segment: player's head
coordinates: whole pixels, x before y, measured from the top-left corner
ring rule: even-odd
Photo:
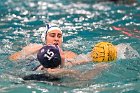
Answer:
[[[61,46],[63,41],[62,31],[59,27],[55,26],[52,26],[48,25],[47,24],[46,29],[42,34],[41,38],[43,42],[47,45],[49,45],[49,44]]]
[[[39,51],[37,55],[37,57],[41,65],[43,65],[43,67],[48,68],[55,68],[61,65],[61,58],[58,46],[47,45],[43,47],[39,50]]]

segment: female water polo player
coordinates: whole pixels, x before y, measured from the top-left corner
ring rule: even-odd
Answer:
[[[76,58],[78,59],[82,59],[81,58],[80,54],[79,56],[75,53],[71,51],[63,51],[61,48],[63,40],[63,37],[61,29],[55,26],[49,26],[49,24],[46,28],[46,30],[42,35],[42,40],[45,44],[45,45],[40,44],[31,44],[27,46],[26,46],[20,51],[13,54],[9,57],[9,59],[15,61],[21,59],[25,59],[34,54],[37,54],[42,47],[43,49],[46,44],[48,46],[49,45],[58,46],[58,48],[60,53],[61,59],[61,66],[52,67],[54,68],[47,66],[49,67],[42,66],[44,65],[42,63],[39,67],[38,65],[36,70],[42,70],[42,69],[47,71],[48,73],[56,75],[73,74],[77,74],[77,75],[82,77],[79,79],[85,79],[90,77],[100,72],[106,67],[107,67],[107,65],[103,65],[99,63],[98,64],[98,65],[94,67],[94,72],[90,71],[90,73],[86,73],[91,75],[78,75],[78,72],[76,71],[63,69],[62,67],[64,66],[72,66],[81,64],[86,63],[91,61],[91,60],[88,56],[88,54],[84,59],[80,60],[75,60]],[[86,78],[83,76],[87,76]],[[62,68],[59,68],[57,67],[61,67]],[[80,57],[78,58],[76,57]],[[96,67],[96,71],[95,69]]]
[[[63,40],[63,36],[62,34],[63,34],[61,29],[60,28],[55,26],[51,26],[47,25],[46,30],[45,32],[44,30],[44,34],[43,32],[41,38],[45,45],[50,45],[54,45],[59,47],[62,60],[67,61],[68,61],[76,57],[77,55],[77,54],[71,51],[63,51],[61,48]],[[16,61],[20,59],[24,59],[28,58],[34,54],[38,54],[37,53],[44,45],[42,44],[30,44],[30,45],[23,47],[24,48],[20,51],[13,54],[8,58],[11,60]],[[85,62],[79,62],[81,63],[77,62],[69,63],[71,62],[65,62],[65,65],[68,66],[84,63]],[[89,61],[88,59],[87,61]]]
[[[50,45],[46,45],[42,47],[37,54],[37,58],[41,65],[40,67],[41,69],[44,73],[42,74],[31,74],[23,77],[24,80],[29,80],[46,81],[57,81],[61,79],[61,77],[71,77],[78,80],[83,81],[91,79],[95,76],[105,68],[107,67],[107,64],[97,64],[92,70],[82,73],[80,71],[76,70],[69,69],[65,68],[61,68],[62,64],[62,62],[58,46]]]
[[[55,45],[57,45],[61,48],[63,40],[62,32],[61,29],[55,26],[51,26],[47,25],[46,30],[42,35],[41,38],[45,45],[50,45],[50,44]],[[9,57],[11,61],[12,60],[15,61],[21,59],[25,59],[29,57],[29,56],[37,53],[39,49],[41,49],[44,45],[42,44],[30,44],[30,45],[23,47],[24,48],[20,51],[13,54]],[[63,56],[64,54],[66,58],[72,58],[76,56],[78,54],[73,53],[75,52],[67,51],[63,51]]]

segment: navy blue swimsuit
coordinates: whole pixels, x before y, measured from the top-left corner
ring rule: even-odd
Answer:
[[[57,77],[49,74],[31,74],[23,77],[21,78],[24,80],[31,80],[44,81],[59,81],[61,79]]]

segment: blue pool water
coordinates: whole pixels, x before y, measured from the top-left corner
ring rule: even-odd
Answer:
[[[0,93],[49,93],[110,93],[140,93],[140,60],[139,56],[140,50],[139,45],[140,47],[140,3],[135,3],[131,5],[121,4],[117,4],[110,2],[97,2],[93,0],[21,0],[1,0],[0,5],[0,67]],[[75,52],[79,54],[83,53],[85,54],[91,51],[92,46],[99,42],[104,41],[110,42],[114,44],[119,46],[120,53],[119,58],[116,62],[108,63],[112,66],[98,75],[86,84],[80,87],[72,86],[66,86],[47,84],[39,82],[24,82],[18,75],[24,75],[31,72],[27,69],[29,60],[22,60],[18,63],[11,62],[8,58],[9,55],[13,53],[22,49],[22,47],[27,45],[30,43],[42,43],[40,38],[41,32],[41,27],[44,27],[46,23],[51,23],[59,25],[62,29],[64,33],[64,44],[63,46],[64,50],[70,50]],[[78,66],[77,69],[81,70],[85,70],[90,69],[89,65],[95,63],[88,63],[90,64]],[[126,54],[120,51],[125,51],[126,47],[130,50]],[[114,29],[116,28],[123,28],[123,30]],[[72,82],[69,78],[67,81]],[[135,58],[134,55],[138,55]]]

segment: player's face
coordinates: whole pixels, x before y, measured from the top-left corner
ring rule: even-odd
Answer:
[[[52,30],[52,31],[47,33],[46,40],[46,44],[49,45],[47,44],[59,45],[57,46],[61,47],[63,39],[62,41],[63,37],[62,36],[62,32],[58,30]]]

